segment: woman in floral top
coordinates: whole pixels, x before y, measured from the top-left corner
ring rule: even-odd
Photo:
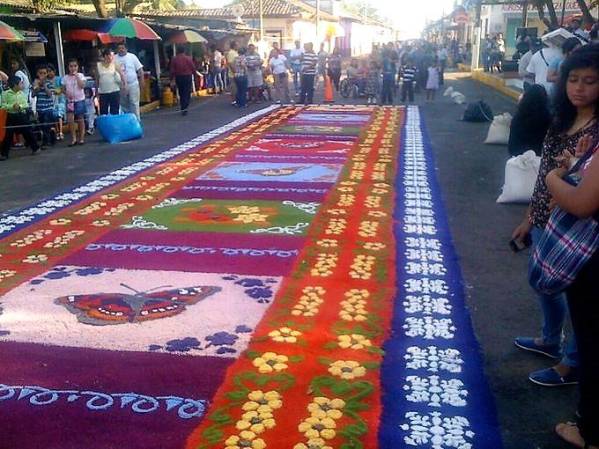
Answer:
[[[530,205],[524,220],[514,231],[513,238],[520,241],[531,233],[533,244],[538,242],[549,219],[552,206],[552,197],[547,187],[546,176],[553,170],[559,167],[564,152],[575,154],[579,142],[583,136],[594,141],[599,138],[598,104],[599,98],[598,78],[579,74],[597,65],[598,61],[589,56],[589,49],[573,51],[565,60],[554,100],[555,114],[554,121],[544,141],[539,175]],[[565,321],[568,311],[565,295],[539,295],[543,316],[542,336],[537,338],[525,337],[516,337],[515,344],[521,349],[542,354],[554,359],[562,359],[556,366],[531,373],[529,379],[534,383],[545,386],[558,386],[578,383],[579,378],[578,361],[578,353],[575,339],[571,337],[565,346],[562,341]]]
[[[580,401],[578,407],[579,423],[563,423],[556,426],[556,432],[567,442],[581,448],[595,449],[599,448],[599,384],[598,380],[599,364],[599,352],[596,347],[599,340],[599,294],[597,288],[597,275],[599,271],[599,250],[595,249],[594,253],[582,268],[566,291],[572,324],[578,345],[580,360],[580,378],[579,391]],[[580,142],[578,149],[580,153],[591,151],[592,155],[580,172],[581,179],[576,188],[563,180],[571,164],[570,157],[566,153],[561,166],[551,171],[546,178],[546,183],[556,205],[565,211],[581,219],[595,218],[599,220],[599,177],[598,140],[586,135]],[[567,85],[568,92],[572,91],[579,99],[596,97],[594,107],[589,109],[597,110],[599,94],[599,45],[589,45],[579,51],[579,58],[583,55],[595,61],[586,67],[571,70]],[[564,65],[568,66],[572,63],[567,60]]]

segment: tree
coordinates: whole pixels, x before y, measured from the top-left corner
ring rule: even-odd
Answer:
[[[590,9],[585,0],[577,0],[577,2],[581,11],[583,15],[584,22],[586,23],[593,24],[595,21],[590,11]],[[593,3],[597,3],[596,1]]]
[[[92,0],[92,2],[96,11],[97,15],[101,18],[105,18],[109,17],[107,8],[106,4],[106,0]]]

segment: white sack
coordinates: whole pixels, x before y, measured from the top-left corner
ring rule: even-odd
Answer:
[[[456,104],[464,104],[466,101],[466,97],[461,93],[457,91],[455,91],[451,93],[451,97]]]
[[[445,96],[446,97],[451,95],[454,91],[453,87],[450,86],[444,91],[443,96]]]
[[[510,128],[512,117],[510,113],[506,113],[495,116],[494,119],[489,128],[486,140],[483,142],[486,144],[492,144],[507,145],[509,140]]]
[[[505,169],[505,181],[502,193],[497,200],[497,203],[528,203],[532,196],[538,175],[540,166],[540,157],[536,156],[535,151],[529,150],[523,154],[509,159],[506,164]]]

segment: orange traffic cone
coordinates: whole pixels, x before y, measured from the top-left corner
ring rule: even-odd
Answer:
[[[325,74],[325,82],[324,99],[324,103],[334,103],[334,99],[333,88],[331,80],[329,76]]]

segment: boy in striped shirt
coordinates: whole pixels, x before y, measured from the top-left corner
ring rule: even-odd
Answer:
[[[414,102],[414,84],[416,77],[417,73],[417,69],[409,58],[404,65],[401,70],[402,87],[401,94],[401,102],[406,102],[407,98],[410,102]]]
[[[318,57],[314,51],[312,43],[307,43],[303,46],[305,50],[301,57],[301,84],[300,103],[306,104],[311,104],[313,101],[315,76],[317,71]]]
[[[36,110],[43,136],[42,148],[47,145],[54,145],[56,141],[56,134],[54,128],[55,117],[54,110],[54,95],[51,82],[48,79],[48,67],[45,65],[39,65],[36,72],[37,77],[33,83],[32,96],[36,98]]]

